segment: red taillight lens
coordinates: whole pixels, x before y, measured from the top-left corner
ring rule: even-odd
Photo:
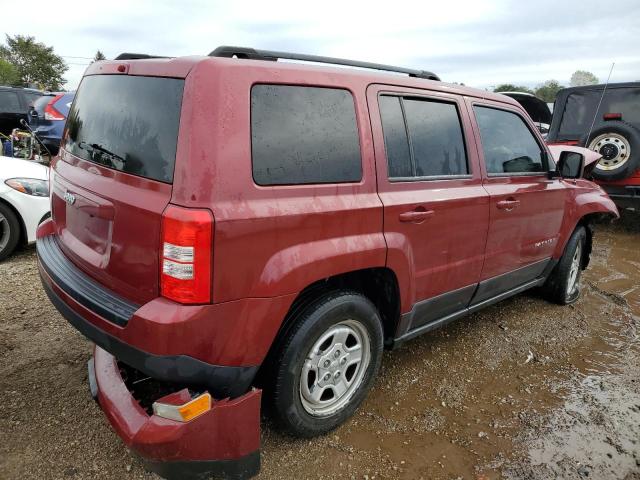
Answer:
[[[46,104],[44,111],[44,116],[45,120],[65,120],[64,115],[57,110],[54,105],[57,101],[61,99],[63,95],[61,94],[55,96],[51,101]]]
[[[160,264],[161,294],[165,297],[181,303],[192,304],[209,303],[211,299],[211,272],[213,225],[213,218],[210,210],[185,208],[169,205],[162,214],[162,242],[160,256]]]
[[[603,116],[603,120],[607,121],[610,120],[622,120],[622,114],[620,113],[605,113]]]

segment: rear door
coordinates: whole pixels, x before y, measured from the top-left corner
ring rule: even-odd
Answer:
[[[442,93],[375,85],[368,88],[368,98],[375,143],[378,191],[384,206],[384,232],[388,247],[387,264],[398,274],[402,299],[402,313],[412,311],[409,323],[401,326],[401,330],[416,328],[466,307],[480,279],[489,219],[489,197],[483,186],[473,135],[464,101],[460,97]]]
[[[59,160],[54,164],[52,187],[52,214],[60,246],[68,257],[81,269],[107,287],[133,301],[143,303],[158,295],[158,262],[162,213],[170,199],[171,195],[184,83],[183,79],[124,75],[95,75],[84,78],[70,112]]]
[[[474,113],[474,121],[485,173],[484,186],[491,196],[490,223],[485,262],[482,270],[481,283],[474,301],[481,301],[532,280],[540,275],[548,264],[556,247],[564,214],[566,190],[560,179],[549,179],[547,171],[554,165],[549,165],[550,155],[539,136],[521,110],[515,107],[497,102],[479,101],[468,101],[470,108]]]

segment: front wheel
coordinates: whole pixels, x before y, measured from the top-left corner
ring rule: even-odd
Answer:
[[[0,203],[0,261],[1,261],[8,257],[14,250],[19,242],[20,234],[20,225],[18,219],[11,209],[2,203]]]
[[[272,396],[273,409],[277,422],[290,434],[300,437],[311,437],[328,432],[341,424],[351,416],[365,398],[374,380],[380,364],[383,345],[383,337],[381,321],[375,306],[365,297],[355,292],[339,291],[326,294],[309,304],[294,320],[294,325],[284,339],[277,362],[275,383]]]
[[[579,282],[583,265],[584,253],[587,235],[584,226],[579,226],[573,233],[566,246],[563,254],[558,263],[543,286],[543,291],[546,298],[551,301],[563,305],[573,303],[579,298],[580,290]]]

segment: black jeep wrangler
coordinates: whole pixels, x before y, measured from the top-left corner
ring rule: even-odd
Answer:
[[[584,146],[602,154],[602,158],[593,171],[593,177],[605,189],[620,208],[632,207],[640,210],[640,82],[630,82],[605,85],[596,85],[563,89],[558,93],[555,103],[552,121],[547,140],[548,144],[560,144]]]

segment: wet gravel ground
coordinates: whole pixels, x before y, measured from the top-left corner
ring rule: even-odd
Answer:
[[[557,478],[640,479],[640,342],[637,335],[640,324],[640,215],[628,214],[615,225],[597,225],[592,263],[582,278],[582,298],[569,308],[548,304],[534,292],[525,293],[409,343],[395,352],[385,352],[380,378],[358,413],[347,423],[328,436],[311,440],[297,440],[281,435],[263,418],[262,479],[300,478],[409,479],[553,479]],[[0,264],[0,478],[121,479],[136,478],[155,479],[123,445],[89,395],[86,370],[91,345],[61,318],[45,296],[38,278],[33,247]]]

